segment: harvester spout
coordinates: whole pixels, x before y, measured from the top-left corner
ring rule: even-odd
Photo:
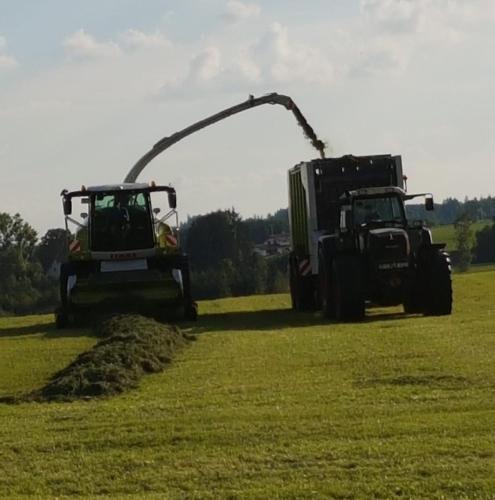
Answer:
[[[158,142],[142,157],[137,162],[128,173],[124,180],[125,184],[134,182],[145,167],[149,163],[157,156],[176,143],[188,136],[204,128],[243,111],[265,104],[276,104],[281,105],[292,112],[307,137],[320,154],[321,158],[325,158],[325,144],[317,136],[298,107],[290,97],[276,93],[272,93],[257,98],[251,95],[247,101],[226,109],[197,122],[182,130],[162,139]]]

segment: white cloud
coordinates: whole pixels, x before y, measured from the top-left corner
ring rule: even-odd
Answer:
[[[332,63],[322,51],[302,42],[292,42],[289,38],[288,28],[278,23],[273,23],[257,40],[248,45],[241,45],[230,39],[216,40],[216,45],[209,45],[199,51],[189,60],[188,67],[183,76],[179,76],[162,87],[157,95],[167,98],[198,95],[205,92],[226,92],[244,88],[246,92],[257,91],[264,91],[269,87],[301,83],[312,84],[325,84],[332,83],[334,79],[334,71]]]
[[[134,29],[130,29],[122,35],[123,44],[132,49],[141,49],[164,48],[172,46],[171,42],[161,33],[157,31],[153,33],[145,33]]]
[[[116,43],[111,41],[107,42],[99,42],[91,35],[80,29],[72,34],[63,41],[63,46],[68,54],[73,57],[80,59],[92,59],[106,57],[113,57],[121,53],[121,49]]]
[[[224,17],[227,22],[232,23],[237,23],[245,20],[259,15],[262,9],[256,4],[243,2],[239,0],[228,0],[225,7]]]
[[[248,57],[249,64],[258,66],[259,78],[263,81],[269,83],[294,83],[298,82],[309,83],[329,83],[333,81],[334,75],[334,68],[328,57],[322,50],[303,42],[294,42],[290,39],[288,28],[278,23],[273,23],[265,34],[252,48]]]
[[[14,68],[18,66],[17,60],[13,57],[5,53],[7,48],[7,42],[6,37],[0,36],[0,70],[5,69],[10,69]]]
[[[362,0],[362,11],[379,29],[394,33],[409,33],[417,31],[421,18],[421,6],[425,3],[421,0],[414,1],[408,0]]]
[[[190,69],[189,78],[195,82],[207,82],[219,76],[222,70],[221,63],[221,53],[219,47],[211,46],[207,47],[198,54],[194,56],[190,64]]]

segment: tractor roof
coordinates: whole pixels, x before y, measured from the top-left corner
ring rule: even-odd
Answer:
[[[384,186],[382,187],[372,187],[362,188],[354,190],[348,191],[341,196],[341,198],[352,197],[361,197],[386,195],[395,194],[405,198],[406,192],[402,189],[398,187],[394,186]]]

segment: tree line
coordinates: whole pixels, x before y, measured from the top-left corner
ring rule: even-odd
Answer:
[[[282,209],[265,217],[241,218],[235,209],[217,211],[201,216],[191,217],[181,226],[182,244],[190,259],[194,292],[197,299],[264,293],[284,292],[288,289],[287,276],[287,255],[263,257],[254,252],[255,245],[265,242],[272,234],[289,233],[288,210]],[[34,229],[17,214],[0,213],[0,313],[15,313],[22,314],[54,309],[58,301],[58,279],[49,275],[50,266],[65,261],[67,249],[66,229],[51,229],[39,239]],[[471,262],[482,263],[495,262],[495,197],[461,201],[450,198],[437,206],[430,224],[454,224],[456,235],[455,263],[459,270],[467,269]],[[421,205],[408,205],[408,215],[409,219],[431,219],[431,212],[425,212]],[[475,234],[471,222],[490,217],[494,222]]]

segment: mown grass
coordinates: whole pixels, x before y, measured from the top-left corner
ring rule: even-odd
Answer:
[[[45,496],[77,495],[91,497],[98,495],[165,498],[297,498],[334,497],[493,498],[495,490],[495,312],[495,271],[455,276],[455,311],[451,317],[429,318],[401,316],[395,309],[375,310],[363,325],[325,323],[318,315],[291,312],[287,295],[269,296],[202,302],[200,322],[189,330],[199,334],[199,340],[181,353],[165,372],[145,378],[140,388],[117,398],[89,402],[0,405],[0,496],[32,495]],[[80,331],[56,337],[47,317],[16,319],[11,334],[6,329],[14,320],[0,319],[0,395],[33,389],[96,340]]]

